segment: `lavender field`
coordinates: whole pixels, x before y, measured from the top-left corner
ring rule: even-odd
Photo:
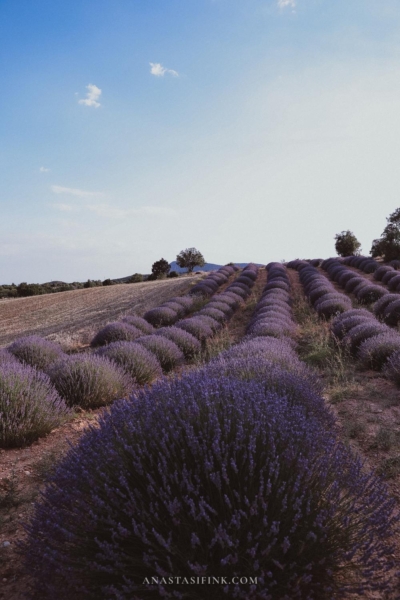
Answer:
[[[91,343],[62,346],[52,336],[20,331],[0,352],[0,446],[1,450],[0,511],[3,530],[0,535],[0,598],[65,599],[229,598],[287,600],[296,599],[397,598],[399,593],[400,411],[400,319],[397,265],[385,265],[362,256],[342,259],[272,262],[261,268],[251,263],[243,269],[226,266],[183,288],[172,284],[156,304],[143,311],[140,305],[91,323]],[[68,434],[74,446],[67,447]]]

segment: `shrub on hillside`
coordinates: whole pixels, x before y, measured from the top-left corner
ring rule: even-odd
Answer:
[[[164,371],[167,372],[184,363],[184,355],[177,345],[171,340],[155,334],[138,338],[137,343],[141,344],[148,350],[155,355]]]
[[[348,280],[344,287],[345,291],[349,293],[353,292],[356,287],[361,284],[365,283],[365,279],[361,277],[356,277]]]
[[[94,337],[91,342],[91,347],[101,346],[118,341],[133,341],[144,334],[140,329],[126,321],[122,321],[120,322],[113,322],[108,324],[99,331]]]
[[[174,324],[178,318],[178,314],[173,310],[169,308],[165,307],[159,307],[151,309],[144,314],[144,319],[155,327],[166,326]]]
[[[52,385],[48,376],[34,368],[20,363],[5,360],[0,366],[0,448],[24,446],[31,443],[61,424],[70,413],[65,403],[60,397]]]
[[[382,297],[388,294],[387,290],[386,290],[380,286],[376,285],[370,285],[368,284],[365,286],[356,293],[356,297],[358,301],[362,304],[370,304],[376,301]]]
[[[376,269],[373,276],[375,280],[380,281],[382,280],[382,278],[386,273],[394,271],[392,266],[384,265],[382,265]]]
[[[162,576],[225,576],[229,582],[223,587],[215,585],[186,586],[185,598],[235,598],[245,600],[273,597],[285,598],[319,598],[344,597],[348,588],[347,579],[368,577],[370,588],[386,575],[386,557],[393,552],[394,526],[394,505],[380,479],[365,473],[361,464],[329,431],[297,405],[290,405],[285,398],[265,391],[262,384],[226,378],[204,378],[204,374],[191,374],[180,380],[160,383],[136,396],[133,402],[117,402],[96,428],[83,435],[78,446],[63,459],[35,511],[25,544],[26,568],[35,581],[35,589],[40,599],[70,599],[179,597],[182,587],[164,584]],[[250,566],[260,584],[238,586],[230,581],[243,575],[244,565]],[[143,579],[158,575],[162,581],[145,586]]]
[[[391,277],[389,281],[388,282],[387,286],[390,291],[395,292],[393,291],[398,291],[398,287],[400,283],[400,276],[398,273],[395,277]]]
[[[287,321],[276,318],[274,319],[269,319],[261,320],[255,323],[248,329],[247,334],[257,337],[262,336],[270,336],[278,338],[282,338],[288,336],[292,336],[295,334],[296,328],[294,324]]]
[[[185,315],[187,311],[186,310],[184,306],[180,303],[170,300],[168,301],[164,302],[161,308],[168,308],[174,311],[178,317],[179,318],[180,318]]]
[[[201,344],[197,338],[187,331],[178,327],[170,326],[171,327],[162,328],[157,331],[157,335],[161,335],[175,343],[176,345],[181,351],[187,360],[192,360],[201,350]]]
[[[147,321],[143,318],[135,315],[131,315],[127,314],[122,318],[122,322],[125,322],[133,326],[138,329],[145,334],[150,334],[155,332],[155,328]]]
[[[215,320],[216,321],[222,324],[226,323],[227,319],[227,315],[222,311],[207,305],[205,308],[201,309],[198,313],[199,316],[208,316]]]
[[[63,356],[63,351],[60,345],[33,334],[32,336],[21,338],[12,343],[7,350],[19,360],[27,364],[40,370],[44,370],[53,362]]]
[[[357,357],[365,367],[377,370],[381,370],[391,355],[400,351],[400,335],[396,332],[390,330],[370,338],[360,345]]]
[[[390,271],[389,271],[383,275],[381,280],[383,284],[388,285],[391,279],[398,276],[398,272],[397,274],[396,270],[392,270]]]
[[[331,327],[331,331],[334,336],[340,340],[355,327],[359,325],[367,324],[374,320],[372,314],[370,318],[366,317],[363,315],[354,315],[340,321],[334,320]],[[346,314],[345,312],[341,314]]]
[[[228,303],[222,301],[212,300],[206,305],[207,310],[208,309],[214,309],[219,311],[223,313],[228,320],[231,316],[232,316],[234,311],[233,310]]]
[[[374,322],[373,320],[366,320],[365,322],[355,326],[349,330],[343,338],[343,344],[348,347],[351,352],[355,353],[359,346],[363,343],[368,339],[372,337],[388,331],[388,327],[378,322]]]
[[[337,314],[345,311],[351,308],[351,303],[350,299],[343,295],[339,295],[331,294],[327,299],[322,302],[317,302],[314,306],[317,311],[319,316],[322,316],[328,319]]]
[[[48,370],[51,381],[61,396],[69,406],[79,406],[85,409],[96,408],[107,404],[118,398],[125,398],[132,390],[133,382],[129,376],[118,366],[104,357],[91,354],[81,354],[79,355],[71,355],[52,364]]]
[[[376,317],[381,318],[383,318],[384,312],[387,306],[393,302],[400,299],[399,295],[397,294],[392,294],[388,293],[381,298],[377,301],[376,302],[373,307],[373,311]]]
[[[170,302],[174,302],[179,304],[184,308],[186,312],[189,312],[192,308],[194,304],[195,300],[190,296],[177,296],[179,297],[174,297],[170,299]]]
[[[211,327],[203,320],[196,316],[194,316],[189,319],[185,319],[180,321],[176,323],[176,327],[185,330],[191,334],[201,342],[203,342],[207,339],[213,336],[213,331]]]
[[[256,337],[250,336],[246,336],[240,343],[233,346],[220,354],[221,358],[225,358],[230,360],[234,358],[251,358],[255,359],[259,357],[267,361],[272,361],[277,364],[281,365],[289,371],[296,370],[301,362],[298,357],[289,338],[279,339],[272,336],[260,336]]]
[[[162,376],[162,371],[160,363],[154,354],[138,343],[134,342],[120,341],[122,342],[115,342],[103,347],[96,351],[97,355],[104,357],[114,362],[128,374],[129,374],[133,381],[139,385],[150,384],[153,380]]]
[[[0,349],[0,367],[4,364],[9,364],[11,363],[16,364],[20,364],[20,363],[17,358],[6,349],[4,348],[5,349]]]
[[[386,307],[383,312],[383,318],[385,322],[389,325],[395,326],[399,323],[400,319],[400,298],[396,300],[389,303]]]

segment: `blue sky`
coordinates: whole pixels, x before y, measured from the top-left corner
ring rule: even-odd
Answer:
[[[380,236],[388,215],[400,205],[400,35],[400,3],[394,0],[71,0],[1,0],[0,5],[0,207],[0,282],[101,279],[151,271],[151,264],[162,257],[172,261],[180,250],[195,245],[209,262],[219,263],[325,257],[334,254],[334,234],[350,228],[361,241],[364,253],[368,253],[373,239]]]

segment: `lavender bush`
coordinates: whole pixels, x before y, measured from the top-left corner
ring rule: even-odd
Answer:
[[[226,322],[227,318],[226,314],[222,311],[212,307],[209,307],[207,304],[206,308],[204,308],[198,312],[199,317],[200,316],[208,316],[215,320],[216,321],[222,324]]]
[[[375,322],[371,320],[366,320],[365,322],[355,326],[349,330],[347,334],[343,338],[343,344],[347,346],[350,350],[353,354],[358,348],[362,344],[368,339],[382,333],[388,332],[388,328],[384,325],[378,322]]]
[[[201,344],[198,339],[187,331],[178,327],[170,326],[172,327],[162,328],[157,331],[157,335],[161,335],[174,342],[184,355],[185,359],[190,360],[200,353],[201,349]]]
[[[6,349],[1,348],[3,349],[0,349],[0,369],[3,364],[9,364],[11,363],[16,365],[20,364],[20,363],[17,358]]]
[[[360,346],[357,357],[364,366],[377,370],[382,369],[389,357],[394,353],[400,351],[400,336],[397,332],[389,330],[378,335],[371,337],[362,344]]]
[[[319,316],[323,316],[328,319],[338,313],[343,312],[351,307],[351,303],[350,299],[343,295],[340,297],[333,294],[328,298],[322,302],[318,302],[315,306]]]
[[[166,326],[174,324],[178,319],[178,315],[175,311],[170,308],[164,307],[158,307],[152,309],[148,311],[144,314],[144,319],[150,323],[155,327]]]
[[[50,364],[64,355],[60,345],[33,334],[32,336],[21,338],[12,343],[8,348],[9,352],[22,362],[41,370],[45,370]]]
[[[107,404],[118,398],[126,397],[132,391],[133,383],[130,377],[118,366],[104,357],[90,354],[81,354],[79,355],[71,355],[52,364],[48,370],[51,381],[61,396],[69,406],[79,406],[85,409],[99,407]]]
[[[389,325],[397,325],[400,320],[400,298],[396,300],[389,303],[386,307],[383,312],[383,318],[385,322]]]
[[[126,322],[113,322],[108,324],[95,335],[91,342],[91,347],[98,347],[118,341],[133,341],[144,334],[140,329]]]
[[[26,446],[46,434],[59,425],[69,416],[70,412],[65,403],[60,397],[52,385],[47,375],[30,366],[11,361],[0,363],[0,447],[4,448]]]
[[[373,311],[376,317],[381,318],[383,317],[384,313],[384,311],[388,305],[392,302],[400,299],[400,297],[396,294],[392,294],[388,293],[377,301],[374,305],[373,307]]]
[[[382,297],[388,294],[387,290],[386,290],[380,286],[367,284],[361,289],[355,293],[357,299],[360,303],[365,304],[370,304],[376,301]]]
[[[353,292],[356,287],[361,284],[365,284],[365,280],[361,277],[356,277],[349,280],[348,280],[344,287],[345,291],[349,293]]]
[[[134,382],[139,385],[150,384],[153,380],[162,376],[162,371],[160,363],[154,354],[138,343],[134,342],[115,342],[108,345],[97,350],[96,354],[106,358],[115,363],[127,373],[128,373]]]
[[[345,596],[348,579],[368,578],[370,589],[391,578],[385,573],[386,557],[393,552],[394,505],[380,479],[368,474],[347,448],[337,443],[336,437],[300,406],[290,404],[283,396],[266,392],[262,384],[227,378],[213,378],[194,373],[179,380],[165,381],[137,395],[132,402],[117,402],[100,422],[100,426],[84,434],[77,448],[72,449],[60,464],[35,511],[25,544],[26,567],[35,584],[34,598],[90,600],[101,598],[207,598],[213,599],[304,598],[319,600]],[[240,577],[248,570],[258,578],[258,585],[184,586],[144,583],[145,577],[198,576]]]
[[[169,339],[165,337],[157,335],[149,335],[138,339],[137,343],[143,345],[148,350],[155,355],[164,371],[167,372],[184,363],[184,355],[177,345]]]
[[[153,326],[143,318],[135,315],[126,315],[122,320],[122,322],[125,322],[135,327],[145,334],[150,334],[156,332]]]
[[[373,316],[371,315],[372,318],[367,318],[363,315],[354,315],[340,321],[339,322],[336,318],[333,322],[331,326],[331,331],[334,336],[340,340],[356,326],[363,325],[373,322]],[[342,313],[344,316],[347,313]]]
[[[380,281],[381,281],[383,276],[387,273],[393,271],[393,266],[383,265],[379,267],[378,267],[373,276],[375,280]]]
[[[393,291],[398,291],[398,289],[400,282],[400,276],[397,271],[397,275],[393,277],[392,276],[387,285],[389,290],[395,292]]]
[[[398,276],[398,273],[395,271],[397,270],[392,270],[383,275],[381,281],[387,286],[391,279]]]
[[[182,320],[176,323],[176,327],[184,330],[190,333],[201,342],[203,342],[207,339],[213,336],[213,331],[211,327],[207,324],[200,317],[194,316],[189,319]]]
[[[207,304],[206,308],[209,309],[215,309],[221,311],[225,316],[228,320],[233,314],[233,310],[229,304],[222,301],[212,300]]]

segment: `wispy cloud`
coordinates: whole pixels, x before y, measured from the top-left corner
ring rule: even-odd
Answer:
[[[88,91],[85,99],[79,99],[78,103],[86,106],[98,108],[102,105],[98,101],[102,92],[102,90],[93,84],[89,84],[85,87]]]
[[[295,9],[296,7],[296,0],[278,0],[278,6],[280,9],[291,8]]]
[[[42,166],[43,167],[40,167],[39,171],[42,173],[50,172],[50,169],[48,168],[46,168]]]
[[[138,208],[124,209],[108,205],[109,204],[97,204],[93,205],[88,205],[86,208],[93,212],[98,216],[102,217],[118,219],[124,218],[135,215],[136,216],[145,215],[156,216],[171,216],[176,214],[176,210],[167,207],[147,206],[140,207]]]
[[[175,77],[178,77],[179,75],[177,71],[163,67],[160,63],[154,63],[150,62],[151,70],[150,68],[150,73],[155,76],[159,77],[163,77],[165,74],[169,74]]]
[[[104,195],[104,194],[100,192],[96,192],[88,191],[72,188],[64,187],[56,185],[52,185],[51,188],[52,191],[57,194],[66,194],[81,197],[100,197]]]

